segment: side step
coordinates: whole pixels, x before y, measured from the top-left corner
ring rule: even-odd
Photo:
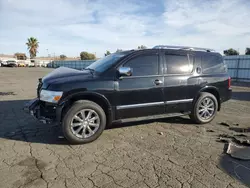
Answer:
[[[185,116],[190,114],[190,112],[185,112],[187,113],[174,113],[164,114],[151,116],[147,116],[135,118],[132,118],[122,119],[115,122],[118,122],[122,123],[133,122],[147,120],[162,119],[164,118],[175,117]]]

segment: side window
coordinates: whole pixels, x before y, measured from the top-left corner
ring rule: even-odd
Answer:
[[[222,57],[221,56],[211,55],[207,55],[202,57],[202,72],[206,74],[215,73],[223,73],[227,71],[227,68],[224,62]]]
[[[132,76],[143,76],[154,75],[158,75],[159,70],[158,55],[143,55],[136,57],[130,60],[122,66],[126,67],[130,67],[132,70]]]
[[[167,70],[164,71],[164,73],[171,74],[187,74],[192,72],[193,68],[193,63],[194,59],[193,56],[187,55],[189,54],[185,55],[171,54],[167,54],[165,55]]]

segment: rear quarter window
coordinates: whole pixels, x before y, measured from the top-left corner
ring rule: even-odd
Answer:
[[[202,71],[204,74],[221,73],[226,73],[227,71],[227,67],[224,61],[222,56],[218,55],[207,55],[202,57]]]
[[[164,71],[165,74],[188,74],[192,72],[193,68],[194,57],[188,54],[165,54],[165,61],[167,69],[167,70]]]

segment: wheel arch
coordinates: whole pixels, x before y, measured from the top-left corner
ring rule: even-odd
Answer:
[[[60,121],[68,110],[72,105],[74,103],[77,101],[85,100],[89,100],[94,102],[101,106],[105,113],[107,120],[107,124],[110,124],[113,120],[113,114],[111,105],[107,98],[103,95],[99,93],[88,91],[82,91],[84,92],[79,92],[71,94],[63,99],[64,100],[60,102],[63,106],[60,117]]]
[[[195,101],[198,99],[201,92],[207,92],[212,94],[216,97],[218,104],[218,111],[220,111],[221,107],[221,103],[219,90],[215,87],[213,86],[206,86],[202,88],[199,92],[195,99]]]

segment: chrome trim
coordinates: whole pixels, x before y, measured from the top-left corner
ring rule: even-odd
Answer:
[[[120,76],[132,76],[132,69],[129,67],[121,67],[118,69]]]
[[[138,104],[126,105],[121,105],[116,107],[118,111],[119,110],[123,109],[136,108],[143,107],[152,106],[156,106],[166,104],[171,104],[186,103],[191,102],[194,100],[192,99],[183,99],[181,100],[176,100],[161,102],[145,103]]]
[[[159,102],[145,103],[137,104],[127,105],[123,105],[115,107],[117,108],[117,110],[125,109],[134,108],[144,107],[151,106],[165,105],[164,104],[166,103],[162,101],[163,102]]]
[[[166,104],[171,104],[184,103],[192,102],[194,100],[192,99],[183,99],[181,100],[176,100],[166,101]]]

